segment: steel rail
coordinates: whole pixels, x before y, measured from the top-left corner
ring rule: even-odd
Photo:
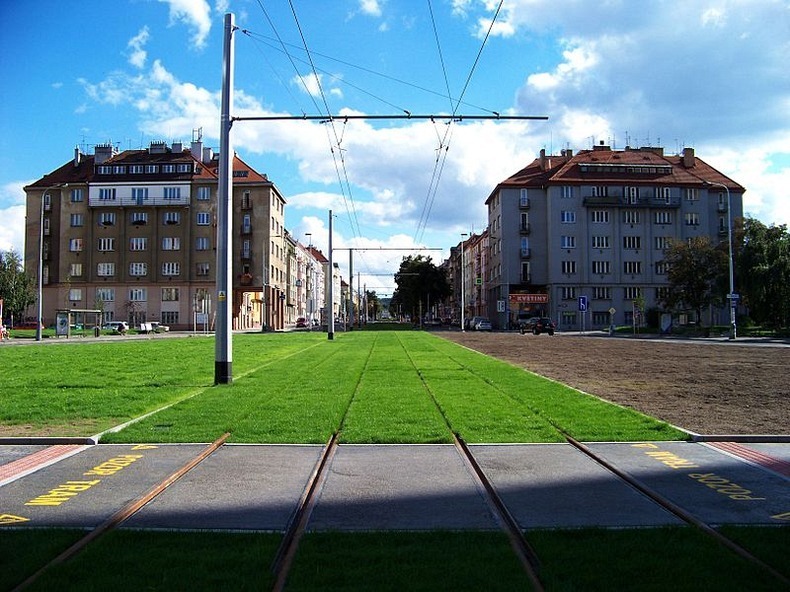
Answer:
[[[747,550],[683,508],[649,487],[640,481],[598,455],[585,445],[570,436],[561,430],[567,441],[578,450],[615,475],[660,506],[688,524],[697,528],[742,558],[753,563],[766,571],[785,584],[790,584],[790,580],[777,570],[754,555]]]
[[[127,520],[147,504],[222,446],[231,433],[227,432],[205,448],[202,452],[164,480],[134,500],[128,503],[109,518],[92,530],[13,589],[13,592],[21,591],[33,583],[49,568],[64,562],[83,550],[87,545],[109,531],[114,529]]]

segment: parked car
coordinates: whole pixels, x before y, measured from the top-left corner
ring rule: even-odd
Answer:
[[[491,331],[492,327],[491,323],[489,319],[484,317],[473,317],[471,324],[471,328],[477,331]]]
[[[170,327],[159,322],[154,321],[150,323],[153,332],[159,333],[164,332],[168,332],[170,329]]]
[[[307,319],[303,317],[299,317],[296,321],[296,328],[306,328],[308,325]]]
[[[544,332],[554,336],[555,329],[556,327],[553,321],[547,317],[532,317],[520,325],[520,331],[522,335],[530,331],[534,335],[538,335]]]
[[[111,321],[104,324],[102,328],[105,330],[113,331],[117,333],[124,334],[129,331],[129,326],[127,322],[123,321]]]

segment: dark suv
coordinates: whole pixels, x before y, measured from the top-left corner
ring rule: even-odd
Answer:
[[[520,329],[521,335],[530,332],[535,335],[538,335],[544,332],[554,336],[555,325],[549,317],[533,317],[520,324]]]

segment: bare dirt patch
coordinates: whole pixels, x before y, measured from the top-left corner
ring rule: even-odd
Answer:
[[[740,345],[724,341],[701,342],[672,339],[645,339],[560,335],[521,335],[517,333],[485,333],[449,331],[440,336],[613,402],[626,406],[699,434],[790,434],[790,348]]]

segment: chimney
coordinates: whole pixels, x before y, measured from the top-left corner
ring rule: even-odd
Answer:
[[[213,152],[212,148],[208,147],[204,147],[202,153],[202,162],[205,164],[210,164],[213,159]]]
[[[78,146],[75,146],[74,153],[74,162],[73,160],[74,167],[78,167],[80,165],[81,161],[81,155],[82,157],[80,150]]]
[[[191,154],[196,160],[201,160],[203,152],[203,145],[202,140],[193,140],[191,143]]]
[[[694,149],[688,147],[683,149],[683,154],[682,158],[684,167],[689,168],[693,168],[695,165],[695,160]]]
[[[172,152],[176,154],[180,154],[183,150],[183,143],[179,141],[180,142],[173,142],[172,145]]]
[[[544,148],[540,150],[540,154],[539,161],[541,170],[546,170],[547,161],[545,148]]]
[[[114,156],[114,152],[113,145],[109,143],[106,144],[97,144],[94,150],[95,160],[94,158],[95,164],[101,164],[105,162]]]

